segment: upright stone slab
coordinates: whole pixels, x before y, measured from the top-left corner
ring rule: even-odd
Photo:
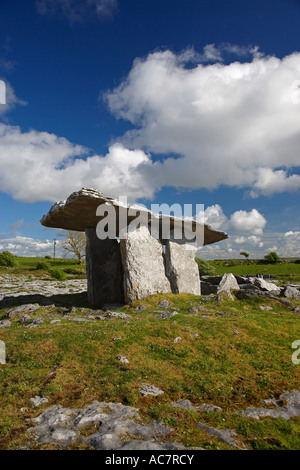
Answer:
[[[6,364],[6,349],[4,341],[0,341],[0,364]]]
[[[158,293],[166,293],[171,292],[170,283],[166,276],[165,271],[164,261],[162,253],[163,249],[160,241],[152,237],[147,227],[143,226],[136,230],[128,233],[126,237],[120,240],[121,254],[124,273],[124,284],[125,302],[131,302]]]
[[[166,272],[167,276],[170,281],[173,294],[174,293],[189,293],[197,295],[201,294],[199,270],[195,259],[197,248],[193,246],[182,244],[172,241],[167,241],[166,244],[165,258],[166,264]]]
[[[85,231],[87,240],[86,253],[87,290],[89,303],[93,306],[100,307],[105,304],[124,303],[123,272],[119,242],[114,239],[109,239],[101,240],[97,237],[95,228],[88,228]]]

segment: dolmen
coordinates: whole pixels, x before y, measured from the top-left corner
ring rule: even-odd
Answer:
[[[86,248],[87,293],[89,302],[92,306],[101,308],[104,304],[124,304],[158,293],[182,293],[201,294],[199,271],[195,258],[197,249],[201,246],[217,242],[229,237],[225,232],[212,229],[208,224],[197,222],[193,218],[178,217],[168,214],[156,213],[141,205],[129,204],[125,198],[113,199],[96,190],[83,188],[82,190],[72,193],[67,200],[55,203],[41,221],[42,226],[85,232],[87,241]]]

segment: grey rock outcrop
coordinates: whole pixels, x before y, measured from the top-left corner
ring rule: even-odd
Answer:
[[[86,261],[87,287],[88,299],[91,305],[97,306],[101,306],[107,303],[124,303],[123,271],[121,257],[120,246],[116,239],[110,239],[100,240],[97,236],[95,228],[87,228],[85,231],[87,240],[86,249]]]
[[[5,363],[6,365],[6,346],[4,342],[4,341],[1,340],[0,343],[0,364],[4,365]]]

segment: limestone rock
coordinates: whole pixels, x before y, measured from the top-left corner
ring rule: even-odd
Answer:
[[[125,301],[130,302],[144,298],[157,293],[166,293],[171,292],[171,288],[170,283],[165,274],[164,260],[162,254],[162,246],[160,241],[151,236],[148,228],[143,226],[132,232],[128,232],[127,237],[120,240],[121,254],[124,273],[124,285]]]
[[[8,317],[11,318],[16,316],[20,314],[31,313],[35,312],[40,306],[37,302],[36,304],[29,304],[21,305],[12,309],[8,312]]]
[[[166,266],[166,272],[167,276],[170,281],[171,287],[173,293],[189,293],[197,295],[201,295],[200,288],[200,279],[198,266],[195,260],[196,252],[196,247],[178,243],[171,241],[166,241],[166,248],[165,256]]]
[[[185,230],[195,232],[196,227],[203,227],[204,235],[204,245],[211,244],[222,240],[228,238],[228,235],[224,232],[213,229],[207,224],[202,225],[193,220],[188,220],[161,214],[156,214],[149,210],[145,206],[139,205],[127,204],[120,200],[108,197],[99,191],[89,188],[84,188],[79,191],[73,192],[66,201],[61,201],[53,204],[48,213],[41,218],[41,224],[47,227],[60,228],[68,230],[83,231],[88,227],[96,227],[99,221],[99,216],[96,215],[97,208],[101,205],[114,206],[116,214],[116,236],[119,236],[121,230],[125,228],[121,223],[126,220],[130,223],[137,218],[140,213],[149,220],[150,226],[152,219],[155,228],[158,222],[161,233],[161,228],[164,221],[170,223],[170,229],[173,230],[175,225],[179,227],[184,225]]]
[[[231,273],[226,273],[228,274],[224,274],[218,286],[218,292],[222,291],[239,290],[240,288],[236,280],[235,276]]]
[[[280,295],[281,291],[281,289],[273,283],[263,280],[265,279],[253,277],[255,278],[250,278],[250,282],[263,291],[266,291],[274,294],[275,295]]]
[[[293,298],[299,301],[300,301],[300,291],[295,287],[287,285],[288,286],[285,286],[283,290],[282,295],[287,298]]]
[[[4,365],[5,363],[6,365],[6,347],[4,341],[1,340],[0,343],[0,364]]]
[[[11,322],[8,320],[1,320],[0,323],[0,328],[6,328],[11,326]]]

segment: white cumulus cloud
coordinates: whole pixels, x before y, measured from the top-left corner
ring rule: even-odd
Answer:
[[[104,98],[111,112],[116,116],[132,123],[133,129],[125,134],[122,140],[126,146],[143,149],[152,153],[165,154],[165,160],[156,166],[155,171],[161,186],[168,185],[186,188],[217,188],[221,185],[236,187],[254,188],[252,195],[298,190],[300,186],[300,177],[295,170],[299,165],[300,127],[300,107],[293,98],[295,91],[293,85],[300,75],[300,53],[296,52],[281,59],[273,56],[266,57],[253,47],[251,60],[247,62],[236,61],[227,65],[222,62],[223,46],[220,51],[215,45],[208,45],[200,55],[190,49],[177,55],[169,50],[149,54],[146,58],[136,59],[129,74],[118,87],[106,93]],[[227,45],[227,51],[241,55],[246,52],[241,48]],[[170,158],[169,153],[177,154],[180,158]],[[206,63],[211,59],[218,63]]]
[[[108,152],[105,156],[95,155],[89,155],[87,149],[79,145],[74,145],[66,139],[46,132],[38,132],[33,130],[23,133],[20,128],[0,123],[0,138],[1,142],[0,153],[1,170],[0,175],[0,189],[20,201],[26,202],[47,201],[54,202],[67,197],[74,191],[79,190],[83,187],[91,187],[99,190],[110,196],[126,195],[129,200],[141,197],[152,197],[155,187],[143,175],[143,169],[152,164],[149,156],[140,150],[128,150],[121,144],[116,143],[110,146]]]

